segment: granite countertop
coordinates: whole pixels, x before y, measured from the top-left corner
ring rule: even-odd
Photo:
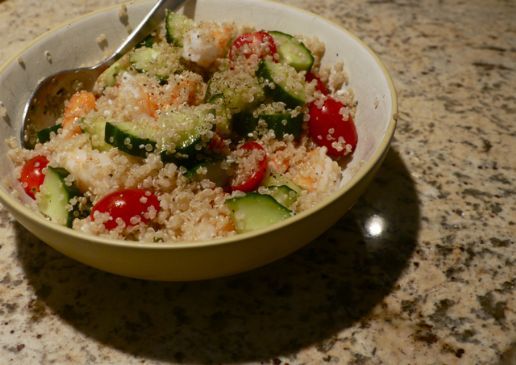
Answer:
[[[179,362],[193,363],[352,364],[516,364],[515,266],[516,96],[516,27],[514,22],[516,3],[512,1],[328,0],[285,1],[331,18],[358,35],[378,53],[391,73],[399,93],[399,127],[391,150],[377,177],[356,206],[326,234],[295,254],[263,268],[229,278],[193,283],[156,283],[118,277],[86,267],[52,250],[25,230],[0,205],[0,363],[4,364],[159,364]],[[61,21],[120,1],[116,0],[0,0],[0,64],[18,51],[34,37]]]

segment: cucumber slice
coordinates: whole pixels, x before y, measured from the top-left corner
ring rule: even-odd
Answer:
[[[279,203],[272,196],[255,193],[247,193],[245,196],[233,198],[226,200],[226,204],[232,212],[232,216],[238,233],[248,232],[264,228],[288,218],[294,213]]]
[[[275,63],[269,60],[261,61],[257,70],[256,75],[264,80],[264,87],[266,94],[275,100],[283,102],[290,107],[303,106],[306,102],[307,97],[305,88],[306,84],[303,75],[298,73],[294,68],[286,64],[279,63]]]
[[[130,61],[132,65],[138,72],[145,73],[149,71],[153,67],[160,55],[159,51],[152,48],[143,47],[145,48],[139,48],[133,51],[130,57]]]
[[[226,71],[216,72],[209,81],[207,89],[206,100],[209,100],[219,94],[223,96],[226,107],[234,114],[253,107],[260,104],[265,98],[264,90],[258,80],[255,76],[243,71],[228,70]]]
[[[166,13],[165,27],[166,29],[166,38],[168,42],[176,46],[181,47],[183,46],[183,40],[184,36],[189,30],[193,28],[194,24],[193,20],[183,15],[167,10]]]
[[[36,195],[36,199],[39,210],[57,224],[70,226],[74,218],[69,202],[74,197],[78,196],[80,192],[74,184],[69,185],[65,182],[65,178],[69,175],[68,171],[62,168],[56,168],[48,166],[45,173],[45,178],[43,183],[40,188],[40,192]]]
[[[213,109],[202,105],[195,107],[189,107],[177,110],[166,112],[160,115],[158,122],[164,132],[161,137],[161,157],[164,162],[174,162],[178,164],[191,164],[197,155],[205,148],[209,141],[205,136],[212,131],[216,120]],[[170,145],[174,145],[172,149]]]
[[[268,187],[269,193],[273,198],[285,207],[289,208],[295,203],[298,198],[298,193],[286,185],[281,185],[279,186],[272,186]]]
[[[154,76],[161,80],[167,80],[170,74],[180,72],[183,68],[180,62],[180,56],[179,52],[168,44],[161,44],[157,43],[152,48],[144,47],[138,48],[132,51],[129,57],[129,61],[133,68],[138,72]]]
[[[38,144],[39,143],[43,143],[48,142],[51,138],[52,133],[57,134],[59,129],[63,126],[60,124],[56,124],[56,125],[43,129],[37,132],[36,136]]]
[[[155,43],[154,36],[151,34],[146,37],[139,43],[137,44],[135,48],[139,48],[144,47],[151,48],[154,44]]]
[[[272,173],[268,176],[267,176],[263,183],[264,186],[269,187],[278,186],[282,186],[284,185],[296,192],[299,196],[301,193],[303,189],[292,181],[292,180],[285,176],[277,173]]]
[[[128,154],[140,157],[146,157],[148,153],[159,152],[164,162],[174,162],[180,164],[190,164],[209,142],[209,138],[204,138],[213,128],[216,119],[212,109],[202,105],[194,107],[185,107],[180,110],[173,110],[162,113],[157,121],[119,122],[106,122],[104,141]]]
[[[239,135],[243,137],[248,137],[252,136],[252,134],[256,129],[258,125],[258,118],[254,117],[252,113],[246,112],[242,112],[234,115],[233,118],[233,128],[235,132]]]
[[[80,123],[81,127],[85,133],[89,134],[92,147],[100,151],[106,151],[112,148],[111,144],[106,143],[105,139],[106,119],[100,116],[98,116],[91,119],[82,119]]]
[[[232,116],[230,111],[227,107],[224,98],[224,94],[216,94],[209,98],[206,102],[214,105],[214,109],[216,120],[216,132],[223,137],[228,137],[231,135],[232,127]]]
[[[285,113],[283,114],[260,115],[258,118],[264,120],[267,124],[268,128],[274,130],[275,134],[277,138],[282,138],[286,134],[290,134],[297,138],[301,135],[302,131],[303,118],[304,118],[303,114],[300,114],[294,117],[289,113]]]
[[[203,179],[207,179],[213,182],[220,187],[224,187],[228,185],[230,181],[230,170],[222,168],[222,161],[206,161],[198,164],[188,170],[185,175],[189,180],[194,181],[202,181]]]
[[[78,204],[74,205],[71,212],[68,216],[67,226],[72,228],[73,224],[74,219],[83,219],[89,216],[91,212],[92,205],[90,201],[87,201],[86,203],[82,205],[78,203]]]
[[[114,63],[102,73],[99,77],[99,83],[105,87],[111,87],[115,85],[117,80],[117,76],[123,71],[126,70],[129,65],[127,57],[123,57]]]
[[[130,122],[106,122],[105,127],[105,133],[104,140],[106,143],[118,148],[122,151],[131,155],[141,157],[146,157],[148,153],[152,153],[156,148],[156,141],[155,137],[159,135],[160,131],[155,128],[148,123],[143,126],[143,122],[134,123]]]
[[[266,123],[268,128],[274,131],[276,138],[281,138],[286,134],[290,134],[297,138],[301,135],[302,131],[303,117],[303,113],[295,117],[292,117],[291,113],[264,114],[254,118],[252,113],[243,112],[235,115],[233,119],[233,128],[238,134],[245,137],[254,132],[257,128],[260,120],[262,120]]]
[[[309,71],[314,63],[314,57],[308,48],[301,42],[291,35],[278,31],[270,31],[269,33],[273,38],[277,47],[278,53],[280,57],[280,61],[289,65],[296,69],[298,71]]]

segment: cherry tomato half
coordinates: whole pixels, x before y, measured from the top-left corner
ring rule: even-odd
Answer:
[[[257,161],[256,160],[256,165],[252,167],[251,173],[247,176],[242,177],[237,175],[230,187],[230,191],[237,191],[248,192],[256,190],[259,186],[265,177],[267,169],[268,162],[267,157],[265,150],[262,145],[254,141],[249,141],[239,147],[241,150],[248,151],[263,151],[263,158]]]
[[[275,55],[277,52],[277,48],[273,38],[270,34],[264,31],[259,31],[252,33],[244,33],[237,37],[233,42],[229,52],[229,57],[230,61],[234,61],[237,58],[242,55],[246,58],[248,58],[255,54],[261,59],[269,55]]]
[[[339,157],[344,156],[354,151],[356,147],[358,139],[357,132],[351,115],[345,119],[341,112],[345,105],[331,97],[327,97],[320,109],[316,104],[316,102],[312,102],[309,106],[309,114],[310,118],[308,123],[309,133],[312,140],[319,146],[326,146],[328,155],[335,157]],[[351,145],[351,151],[347,150],[346,145]]]
[[[318,77],[313,74],[314,73],[308,72],[305,77],[306,81],[309,82],[310,82],[315,79],[316,81],[316,85],[315,89],[325,95],[328,95],[329,93],[327,88],[323,81]]]
[[[44,181],[45,177],[42,171],[48,164],[49,162],[46,157],[42,156],[37,156],[25,162],[22,168],[21,172],[20,179],[19,179],[23,186],[25,191],[30,197],[34,199],[37,192],[39,192],[40,188]]]
[[[158,213],[160,209],[160,204],[158,199],[152,191],[144,189],[127,189],[113,192],[105,196],[95,204],[91,212],[91,219],[94,220],[94,213],[97,211],[103,213],[107,213],[113,218],[103,223],[106,229],[110,230],[116,227],[118,218],[122,219],[127,226],[132,226],[136,224],[132,217],[139,217],[142,222],[148,223],[148,219],[144,216],[152,206]]]

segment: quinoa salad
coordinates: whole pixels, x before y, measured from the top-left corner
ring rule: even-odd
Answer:
[[[225,237],[264,228],[291,217],[318,204],[341,187],[342,172],[356,147],[358,138],[354,122],[356,102],[348,85],[343,63],[321,67],[325,45],[316,38],[228,23],[205,21],[196,22],[179,13],[167,12],[164,22],[131,51],[103,72],[92,90],[78,90],[69,98],[54,125],[29,136],[31,148],[22,148],[14,137],[8,139],[9,157],[16,168],[16,177],[24,192],[40,213],[52,222],[89,234],[118,239],[151,242],[196,241]]]

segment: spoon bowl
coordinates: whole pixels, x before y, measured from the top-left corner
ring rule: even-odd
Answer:
[[[25,148],[30,148],[35,145],[37,132],[54,124],[57,118],[63,114],[64,104],[74,93],[80,90],[92,90],[96,80],[101,73],[109,66],[105,63],[100,64],[92,67],[61,71],[42,80],[32,94],[25,106],[23,121],[24,126],[21,130],[21,140]]]
[[[148,13],[110,57],[92,67],[83,67],[61,71],[45,78],[39,83],[25,105],[22,118],[21,141],[23,147],[32,148],[36,142],[36,134],[39,130],[51,126],[62,113],[65,101],[69,99],[71,95],[79,90],[92,90],[96,80],[100,74],[146,37],[164,18],[166,9],[175,10],[181,6],[187,0],[158,0]]]

